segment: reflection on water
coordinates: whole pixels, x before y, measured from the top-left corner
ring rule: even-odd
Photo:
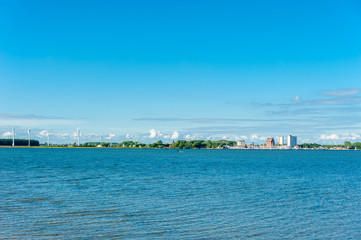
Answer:
[[[22,149],[0,148],[0,239],[20,239],[119,238],[129,239],[146,238],[152,239],[249,238],[253,239],[306,238],[348,238],[361,239],[361,151],[315,151],[185,150],[180,153],[173,150],[72,149]]]

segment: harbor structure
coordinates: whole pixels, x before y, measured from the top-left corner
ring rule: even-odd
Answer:
[[[288,147],[290,148],[294,148],[297,144],[297,138],[296,136],[288,135],[287,144]]]

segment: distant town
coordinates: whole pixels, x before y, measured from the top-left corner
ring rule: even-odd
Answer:
[[[332,145],[323,145],[315,143],[307,143],[297,144],[297,136],[288,135],[286,140],[284,136],[280,136],[276,137],[277,143],[273,137],[267,138],[266,143],[258,145],[259,144],[249,143],[247,144],[245,140],[239,140],[235,146],[230,146],[229,149],[292,149],[296,150],[301,149],[308,150],[306,149],[313,150],[320,150],[324,149],[333,150],[354,150],[361,149],[361,143],[359,142],[352,143],[348,141],[345,141],[344,144]]]
[[[229,148],[232,149],[297,149],[301,148],[297,145],[297,138],[296,136],[288,135],[286,143],[285,140],[283,136],[278,136],[277,139],[277,145],[275,142],[274,138],[272,137],[267,138],[267,140],[265,144],[258,145],[258,144],[251,143],[247,144],[245,140],[242,140],[238,141],[236,146],[233,146]]]

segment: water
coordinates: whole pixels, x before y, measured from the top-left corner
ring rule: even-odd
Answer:
[[[0,148],[0,239],[98,239],[102,238],[113,239],[299,239],[361,239],[361,151],[282,151],[250,150],[168,150],[76,149],[22,149]]]

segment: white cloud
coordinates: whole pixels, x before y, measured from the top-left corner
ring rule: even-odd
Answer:
[[[320,137],[321,140],[354,140],[361,139],[361,135],[357,133],[344,133],[338,134],[334,133],[329,135],[323,134]]]
[[[151,129],[150,131],[149,129],[150,136],[149,134],[149,138],[155,138],[157,135],[157,133],[155,129]]]
[[[262,141],[267,139],[267,137],[261,137],[257,134],[252,134],[249,139],[252,140],[257,140],[255,141],[259,140],[263,140]]]
[[[6,132],[1,135],[6,138],[12,136],[12,132]]]
[[[240,136],[240,139],[245,140],[249,139],[248,138],[247,136]]]
[[[144,134],[131,133],[127,133],[124,137],[126,138],[123,140],[141,141],[139,140],[143,141],[145,138],[149,137],[143,133]],[[119,137],[121,137],[120,135]]]
[[[49,134],[47,130],[42,130],[39,134],[39,136],[47,136]]]
[[[252,134],[250,138],[251,140],[255,140],[259,139],[258,134]]]
[[[174,140],[179,138],[179,135],[178,131],[174,131],[171,137],[173,140],[174,138]]]
[[[158,136],[159,137],[163,137],[163,134],[159,131],[154,130],[156,129],[152,129],[150,130],[149,131],[150,135],[147,137],[152,138],[156,138]],[[165,138],[167,138],[166,136]]]
[[[67,133],[52,133],[52,135],[60,139],[68,139],[71,135]],[[46,132],[44,136],[48,136],[46,134]]]
[[[354,88],[350,89],[346,89],[331,91],[326,91],[322,92],[322,94],[327,95],[338,96],[342,96],[353,95],[358,93],[361,92],[361,89],[357,88]]]
[[[70,135],[67,133],[60,133],[58,134],[57,135],[57,136],[62,137],[67,137]]]
[[[321,134],[320,139],[325,140],[337,140],[341,138],[336,134],[327,135],[325,134]]]
[[[116,135],[112,133],[111,133],[106,137],[105,138],[105,139],[109,139],[109,140],[115,137]]]
[[[351,140],[353,140],[360,139],[361,137],[361,135],[360,134],[352,133],[350,134],[349,135]]]
[[[194,140],[195,138],[195,136],[190,135],[186,135],[185,138],[187,140]]]
[[[23,126],[27,128],[37,128],[47,126],[53,129],[60,126],[70,126],[75,124],[79,124],[79,121],[72,120],[68,119],[16,119],[0,118],[0,126]]]
[[[292,101],[299,101],[300,99],[300,97],[298,95],[293,98],[292,97]]]

